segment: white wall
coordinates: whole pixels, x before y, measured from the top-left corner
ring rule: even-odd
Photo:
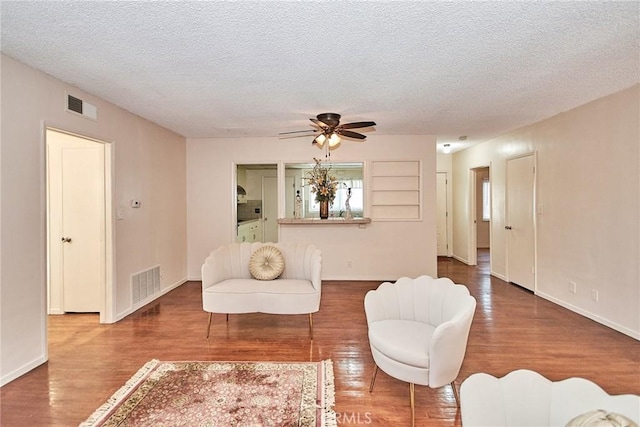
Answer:
[[[115,269],[113,273],[115,284],[112,319],[116,320],[131,312],[130,274],[160,264],[163,291],[185,282],[186,278],[186,153],[184,138],[115,106],[7,57],[1,56],[1,135],[2,147],[1,170],[1,221],[0,346],[0,377],[2,385],[47,360],[46,330],[45,159],[44,128],[49,126],[110,142],[112,147],[114,210],[122,208],[123,220],[115,221]],[[98,107],[98,119],[94,121],[66,112],[66,91]],[[142,200],[142,207],[138,209],[129,208],[132,198]]]
[[[374,221],[363,229],[353,225],[293,226],[281,226],[280,241],[301,240],[314,242],[323,252],[323,279],[392,280],[402,276],[415,276],[421,274],[437,275],[435,206],[436,172],[435,138],[431,136],[383,136],[372,133],[361,143],[344,141],[339,149],[332,152],[331,159],[335,162],[364,161],[366,166],[371,160],[422,160],[422,190],[423,218],[418,221]],[[196,280],[201,277],[200,269],[205,257],[216,247],[234,241],[233,212],[235,208],[234,193],[234,164],[265,163],[308,163],[315,157],[321,156],[322,152],[312,146],[310,138],[281,139],[277,138],[252,138],[218,139],[187,139],[188,235],[188,278]],[[347,261],[351,261],[352,267],[347,267]]]
[[[507,159],[525,153],[537,152],[537,204],[542,205],[543,213],[537,215],[537,294],[633,337],[640,338],[640,157],[640,85],[605,97],[538,123],[516,130],[453,155],[454,181],[454,256],[462,260],[469,259],[468,204],[469,169],[490,164],[492,184],[491,258],[493,275],[507,279],[505,221],[505,172]],[[577,282],[577,294],[568,291],[569,280]],[[591,290],[599,291],[599,303],[591,300]]]

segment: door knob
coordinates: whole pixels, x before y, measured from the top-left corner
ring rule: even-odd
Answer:
[[[61,240],[63,242],[69,243],[73,240],[69,237],[62,237]]]
[[[506,231],[507,230],[511,230],[513,228],[510,226],[505,226]]]

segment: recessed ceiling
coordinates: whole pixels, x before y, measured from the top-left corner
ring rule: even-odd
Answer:
[[[323,112],[339,112],[345,121],[375,120],[378,135],[437,135],[439,143],[450,143],[455,150],[540,120],[639,83],[640,2],[636,1],[499,2],[441,1],[358,2],[202,1],[155,2],[103,1],[1,1],[1,52],[187,137],[275,136],[280,132],[309,128],[309,118]]]

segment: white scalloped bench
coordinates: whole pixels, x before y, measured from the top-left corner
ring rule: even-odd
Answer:
[[[249,313],[294,314],[309,314],[309,334],[313,340],[313,322],[312,313],[319,311],[321,295],[321,267],[322,259],[320,250],[311,244],[295,242],[276,243],[244,242],[222,246],[213,251],[205,261],[202,268],[203,309],[210,313],[207,334],[208,339],[211,325],[212,313],[227,314]],[[252,254],[264,245],[272,245],[279,249],[284,258],[284,270],[277,279],[270,280],[256,280],[251,274],[249,264]]]

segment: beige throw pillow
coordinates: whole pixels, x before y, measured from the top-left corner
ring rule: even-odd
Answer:
[[[250,258],[249,267],[252,277],[258,280],[273,280],[280,276],[284,270],[284,258],[279,249],[271,245],[264,245],[255,251]]]
[[[578,416],[569,421],[566,427],[638,427],[636,423],[621,414],[612,413],[602,410],[594,410]]]

